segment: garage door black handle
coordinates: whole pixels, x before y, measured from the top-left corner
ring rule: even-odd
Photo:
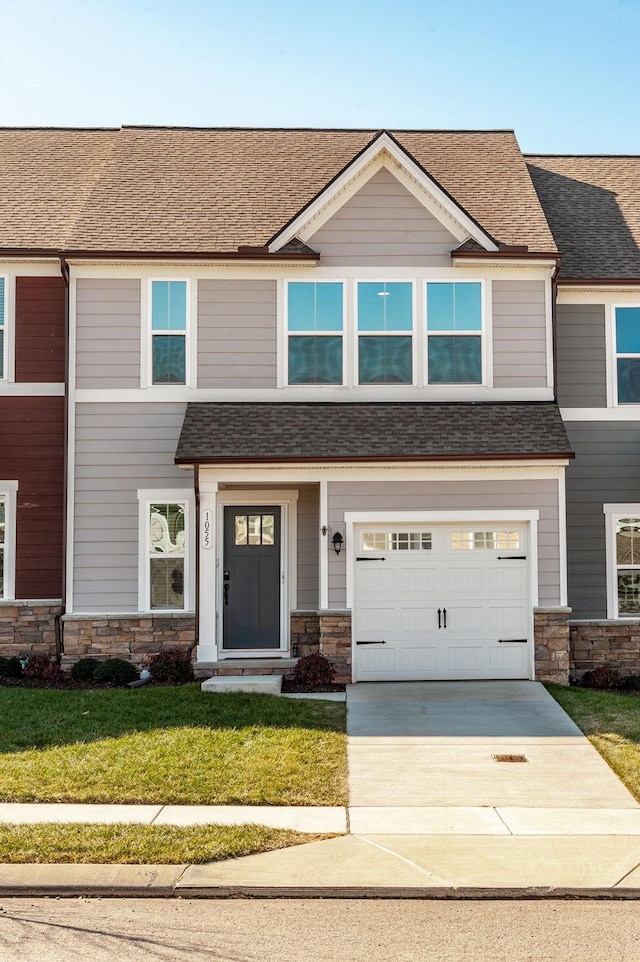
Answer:
[[[383,644],[387,643],[384,640],[380,641],[357,641],[356,644],[359,645],[366,645],[379,644]]]

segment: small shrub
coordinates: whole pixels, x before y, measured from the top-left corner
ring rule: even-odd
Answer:
[[[45,653],[37,653],[29,656],[24,669],[24,676],[33,679],[42,679],[50,672],[51,666],[50,656]]]
[[[89,657],[85,657],[76,662],[71,669],[71,678],[76,681],[89,681],[94,679],[95,673],[97,668],[100,663],[97,658]]]
[[[592,670],[587,671],[582,679],[582,686],[599,689],[611,689],[619,687],[621,680],[621,675],[618,669],[605,666],[600,666]]]
[[[99,663],[95,670],[93,678],[97,682],[111,684],[117,686],[125,686],[130,682],[138,679],[138,671],[132,663],[118,658],[113,658]]]
[[[630,675],[622,678],[619,685],[622,690],[633,691],[640,691],[640,675],[636,674],[637,675]]]
[[[295,684],[309,689],[323,687],[332,684],[335,674],[334,666],[326,657],[318,653],[312,653],[299,659],[293,671],[293,680]]]
[[[4,657],[0,656],[0,677],[11,678],[18,678],[22,676],[22,666],[19,658],[15,656],[9,657]]]
[[[178,647],[173,647],[152,655],[148,660],[148,666],[153,680],[158,682],[176,684],[186,683],[194,680],[194,674],[190,650]]]

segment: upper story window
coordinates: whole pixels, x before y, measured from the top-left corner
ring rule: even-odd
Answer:
[[[357,286],[358,375],[358,384],[376,384],[380,383],[413,384],[412,342],[413,328],[413,285],[409,282],[359,282]]]
[[[615,312],[615,341],[617,376],[617,400],[619,404],[640,404],[640,307],[616,307]]]
[[[187,281],[181,280],[152,280],[150,293],[151,313],[151,365],[153,385],[183,385],[187,383],[188,291]]]
[[[344,291],[342,282],[288,282],[287,290],[288,383],[292,385],[309,384],[343,384]]]
[[[480,282],[429,282],[426,286],[427,356],[428,384],[482,384],[482,295]]]

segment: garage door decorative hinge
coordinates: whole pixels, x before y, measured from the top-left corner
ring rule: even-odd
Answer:
[[[357,556],[355,561],[386,561],[385,557],[371,557]]]
[[[497,556],[497,560],[526,560],[526,555],[524,556]]]
[[[380,641],[357,641],[356,644],[359,645],[386,644],[386,641],[382,640]]]

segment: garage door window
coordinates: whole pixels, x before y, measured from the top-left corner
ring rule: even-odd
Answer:
[[[430,550],[432,546],[432,535],[428,532],[410,532],[376,531],[374,532],[364,532],[363,537],[363,549],[377,551],[415,551]]]
[[[453,531],[450,535],[450,550],[521,550],[521,537],[519,531]]]

